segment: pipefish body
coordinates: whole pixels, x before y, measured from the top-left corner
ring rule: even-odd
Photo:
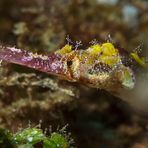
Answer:
[[[105,90],[110,92],[114,94],[118,93],[118,89],[133,89],[135,85],[135,77],[134,72],[131,65],[136,62],[144,67],[147,67],[147,65],[144,58],[140,58],[137,53],[129,53],[122,49],[116,48],[113,44],[109,42],[104,42],[106,43],[92,45],[86,49],[82,49],[76,50],[73,49],[72,45],[67,44],[62,48],[54,52],[47,55],[43,55],[24,50],[11,47],[1,47],[0,54],[0,60],[21,65],[45,72],[52,75],[55,75],[63,79],[67,80],[71,82],[76,82],[87,85],[87,86]]]

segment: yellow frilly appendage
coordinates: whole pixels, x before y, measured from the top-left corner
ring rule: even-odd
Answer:
[[[143,57],[140,58],[138,55],[139,54],[133,53],[131,53],[132,58],[140,65],[145,68],[148,68],[148,63],[146,63],[146,59]]]
[[[106,42],[108,43],[104,43],[101,45],[97,44],[92,46],[88,49],[90,54],[93,55],[97,55],[99,61],[110,66],[114,66],[115,65],[120,61],[120,57],[118,51],[113,45],[112,43]]]
[[[59,50],[56,51],[56,53],[63,55],[71,52],[72,50],[72,45],[66,44],[64,47]]]

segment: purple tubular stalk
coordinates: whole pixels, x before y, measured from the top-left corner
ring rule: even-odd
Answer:
[[[19,49],[12,47],[4,47],[0,48],[0,60],[6,61],[8,62],[17,64],[32,68],[37,70],[41,71],[55,75],[59,75],[65,77],[68,73],[66,68],[65,65],[64,67],[65,63],[62,59],[61,55],[53,53],[49,54],[48,56],[44,55],[35,54],[31,52],[24,50]]]

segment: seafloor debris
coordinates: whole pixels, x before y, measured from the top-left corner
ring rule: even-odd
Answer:
[[[65,129],[66,127],[66,126],[61,129],[59,129],[55,132],[50,131],[47,129],[44,131],[37,126],[35,127],[28,126],[30,127],[28,127],[24,129],[19,129],[19,131],[14,134],[9,131],[4,129],[0,129],[0,140],[1,138],[0,144],[1,146],[6,147],[12,148],[15,147],[23,147],[32,148],[36,145],[41,146],[39,147],[50,148],[54,148],[58,147],[63,148],[73,148],[73,140],[70,136],[70,133],[67,133]],[[50,132],[50,135],[47,135],[46,131]]]

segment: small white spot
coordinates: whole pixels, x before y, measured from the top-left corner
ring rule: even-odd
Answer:
[[[31,142],[32,142],[33,138],[34,137],[28,137],[28,141]]]
[[[33,131],[32,133],[33,135],[37,134],[37,131]]]
[[[14,47],[9,47],[7,48],[13,52],[17,52],[20,53],[21,51],[21,49],[18,49]]]
[[[54,70],[55,70],[62,65],[61,64],[61,63],[57,61],[58,62],[53,62],[51,65],[51,69]]]
[[[22,61],[26,62],[29,61],[30,61],[34,58],[31,56],[23,56]]]

